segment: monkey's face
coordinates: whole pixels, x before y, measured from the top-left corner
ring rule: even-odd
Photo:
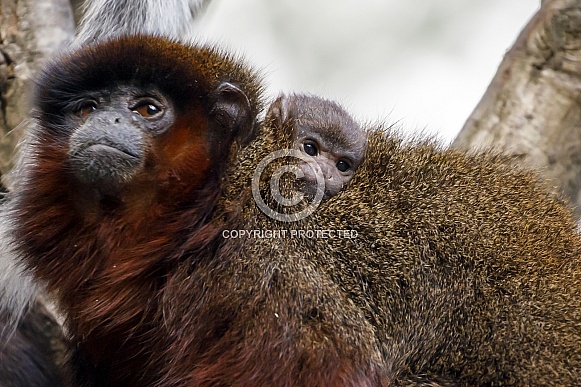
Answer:
[[[335,102],[311,95],[295,94],[288,96],[282,95],[273,102],[266,115],[266,120],[281,130],[283,134],[290,135],[291,147],[303,154],[308,162],[302,161],[298,163],[303,175],[301,179],[304,183],[303,188],[308,195],[315,196],[320,189],[324,189],[323,198],[326,199],[335,195],[347,185],[364,159],[367,141],[367,135],[345,110]],[[317,178],[324,180],[324,188],[321,188],[317,182]]]
[[[68,154],[73,173],[80,181],[103,188],[118,186],[129,181],[143,169],[147,153],[147,149],[156,137],[167,131],[175,122],[176,113],[173,104],[157,90],[140,88],[132,86],[122,86],[107,90],[100,90],[79,98],[74,104],[74,109],[66,114],[66,126],[73,129],[70,137]]]
[[[181,191],[185,197],[188,192],[206,184],[208,175],[220,161],[237,133],[238,127],[251,121],[249,114],[249,103],[244,93],[234,85],[224,82],[202,103],[193,100],[187,107],[187,112],[177,108],[173,98],[155,88],[126,84],[84,93],[64,103],[66,108],[56,113],[61,115],[56,137],[68,136],[67,153],[69,167],[74,180],[79,184],[103,195],[118,197],[131,192],[146,195],[151,192],[160,197],[170,195],[174,200]]]
[[[301,162],[299,166],[304,174],[303,179],[306,183],[306,189],[312,194],[317,192],[310,192],[317,189],[317,174],[316,169],[312,165],[316,163],[320,169],[325,182],[325,192],[323,198],[326,199],[337,194],[343,188],[347,185],[354,175],[362,160],[363,154],[353,146],[345,147],[335,141],[332,137],[324,134],[313,128],[300,128],[297,132],[297,137],[295,140],[293,147],[303,153],[309,159],[313,161],[309,163]]]

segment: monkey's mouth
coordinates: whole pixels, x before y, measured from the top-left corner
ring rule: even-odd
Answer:
[[[117,185],[127,181],[141,169],[143,158],[141,154],[118,144],[91,143],[76,149],[70,153],[70,161],[77,176],[80,180],[96,186],[104,185]]]
[[[140,156],[128,149],[121,149],[112,145],[96,143],[96,144],[89,145],[82,149],[77,152],[86,152],[96,157],[103,157],[121,158],[134,159],[139,160]]]

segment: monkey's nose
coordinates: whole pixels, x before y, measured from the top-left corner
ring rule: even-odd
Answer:
[[[321,166],[324,178],[327,180],[333,180],[333,170],[326,165]]]

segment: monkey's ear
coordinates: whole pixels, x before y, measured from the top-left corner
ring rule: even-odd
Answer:
[[[265,119],[272,120],[277,127],[282,127],[283,123],[288,119],[289,115],[289,99],[286,95],[282,94],[271,104]]]
[[[239,87],[227,82],[223,82],[218,86],[214,92],[214,106],[211,113],[214,118],[219,125],[226,129],[230,129],[239,142],[244,144],[250,141],[254,134],[254,119],[250,102],[246,94]]]

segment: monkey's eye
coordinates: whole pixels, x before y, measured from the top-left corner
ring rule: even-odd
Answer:
[[[158,116],[162,114],[163,110],[161,107],[151,102],[147,101],[148,102],[142,102],[136,105],[132,110],[134,112],[140,115],[145,118],[153,118]]]
[[[318,153],[318,149],[316,144],[312,142],[305,142],[303,145],[304,150],[308,155],[312,156],[316,156]]]
[[[92,100],[90,101],[83,102],[78,111],[79,115],[84,118],[88,116],[94,111],[97,109],[97,102]]]
[[[348,171],[351,167],[351,166],[348,162],[344,160],[341,160],[337,162],[336,166],[339,171],[344,172]]]

